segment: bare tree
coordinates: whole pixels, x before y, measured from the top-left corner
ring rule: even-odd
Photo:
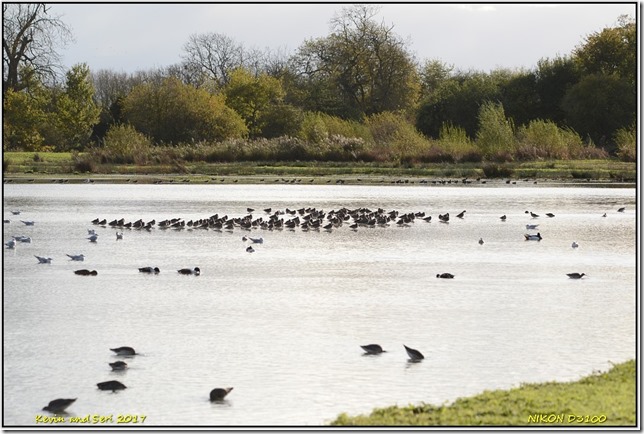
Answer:
[[[188,42],[184,45],[185,54],[183,58],[186,64],[199,69],[219,86],[223,86],[229,82],[229,75],[232,70],[243,65],[245,56],[244,50],[241,44],[236,43],[233,39],[225,35],[216,33],[208,33],[191,35]]]
[[[57,75],[62,69],[60,56],[56,49],[59,45],[63,46],[73,38],[71,31],[58,17],[49,15],[50,6],[42,3],[34,3],[14,4],[3,3],[3,96],[8,88],[17,91],[27,88],[32,80],[37,79],[42,82],[55,81]]]

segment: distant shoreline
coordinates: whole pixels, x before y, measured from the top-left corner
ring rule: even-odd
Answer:
[[[250,176],[236,175],[217,176],[194,174],[132,174],[128,175],[114,174],[28,174],[4,173],[3,184],[92,184],[152,184],[175,185],[187,184],[196,185],[348,185],[367,185],[374,186],[383,185],[439,187],[447,186],[488,187],[589,187],[624,188],[635,188],[637,184],[633,181],[561,179],[495,179],[482,179],[438,177],[374,175],[366,176],[344,175],[299,176],[293,175],[276,176],[272,175],[254,175]]]

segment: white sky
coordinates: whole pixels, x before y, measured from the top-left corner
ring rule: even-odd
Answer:
[[[215,32],[225,34],[248,48],[284,50],[291,55],[306,39],[327,36],[330,32],[330,19],[349,4],[215,4],[89,4],[72,3],[68,4],[51,4],[51,12],[71,27],[76,40],[60,51],[66,68],[84,61],[92,70],[109,69],[119,72],[131,72],[180,63],[184,45],[191,34]],[[463,3],[435,4],[404,3],[400,4],[381,4],[379,16],[386,24],[393,24],[395,33],[409,42],[408,46],[418,60],[438,59],[458,69],[488,71],[498,68],[534,68],[540,59],[570,54],[590,34],[615,25],[620,14],[627,14],[636,19],[638,4],[594,3],[553,4],[537,3],[513,4]]]

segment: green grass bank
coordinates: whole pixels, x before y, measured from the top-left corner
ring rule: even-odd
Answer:
[[[637,175],[635,163],[612,160],[563,160],[497,163],[424,163],[400,165],[388,163],[294,162],[252,162],[212,163],[196,161],[190,162],[177,160],[169,164],[91,164],[90,168],[82,165],[78,154],[62,153],[4,152],[3,157],[3,175],[6,180],[34,182],[48,182],[53,178],[64,178],[72,182],[85,180],[89,178],[109,182],[120,182],[134,176],[140,183],[155,182],[161,179],[197,183],[213,182],[215,177],[236,177],[240,183],[257,183],[261,177],[277,178],[282,177],[301,177],[314,178],[301,181],[318,183],[327,182],[330,177],[340,178],[350,183],[381,183],[382,178],[453,179],[527,180],[549,180],[563,182],[601,182],[634,183]]]
[[[436,406],[424,404],[401,407],[395,406],[373,410],[370,415],[349,416],[345,412],[339,416],[330,424],[336,426],[541,426],[634,426],[636,422],[636,365],[634,359],[614,366],[608,372],[596,373],[576,381],[563,383],[553,382],[534,384],[524,384],[517,388],[509,390],[486,391],[476,396],[458,399],[450,405]]]

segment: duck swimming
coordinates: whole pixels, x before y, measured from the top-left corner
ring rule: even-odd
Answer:
[[[567,273],[567,276],[572,279],[581,279],[581,278],[586,275],[583,273]]]
[[[178,270],[177,269],[178,273],[185,275],[196,275],[196,276],[200,275],[200,271],[199,267],[195,267],[194,269],[185,268]]]
[[[438,278],[449,279],[453,279],[454,277],[454,275],[450,273],[442,273],[435,276]]]
[[[539,232],[538,234],[524,234],[526,241],[531,240],[541,241],[542,237]]]
[[[129,355],[127,356],[135,355],[137,354],[133,348],[128,346],[121,346],[123,347],[113,348],[109,349],[114,352],[118,355]]]
[[[210,395],[210,401],[220,401],[224,399],[233,389],[233,387],[228,387],[226,388],[216,388],[211,390]]]
[[[158,274],[160,271],[158,267],[144,267],[137,269],[140,271],[138,272],[147,273],[151,273]]]
[[[365,351],[365,355],[376,355],[385,352],[380,345],[376,344],[370,344],[368,345],[361,345],[361,348]]]
[[[54,413],[58,413],[62,412],[78,399],[74,398],[72,399],[56,399],[49,402],[50,403],[41,410],[48,411]]]
[[[114,392],[117,390],[121,390],[126,389],[126,386],[120,382],[115,380],[111,380],[105,382],[97,383],[97,387],[101,390],[110,390]]]
[[[89,276],[95,276],[98,274],[96,270],[80,269],[73,272],[78,275]]]
[[[412,348],[408,347],[405,345],[403,345],[406,351],[410,358],[409,361],[412,362],[419,362],[424,359],[424,358],[423,354],[419,351]]]

